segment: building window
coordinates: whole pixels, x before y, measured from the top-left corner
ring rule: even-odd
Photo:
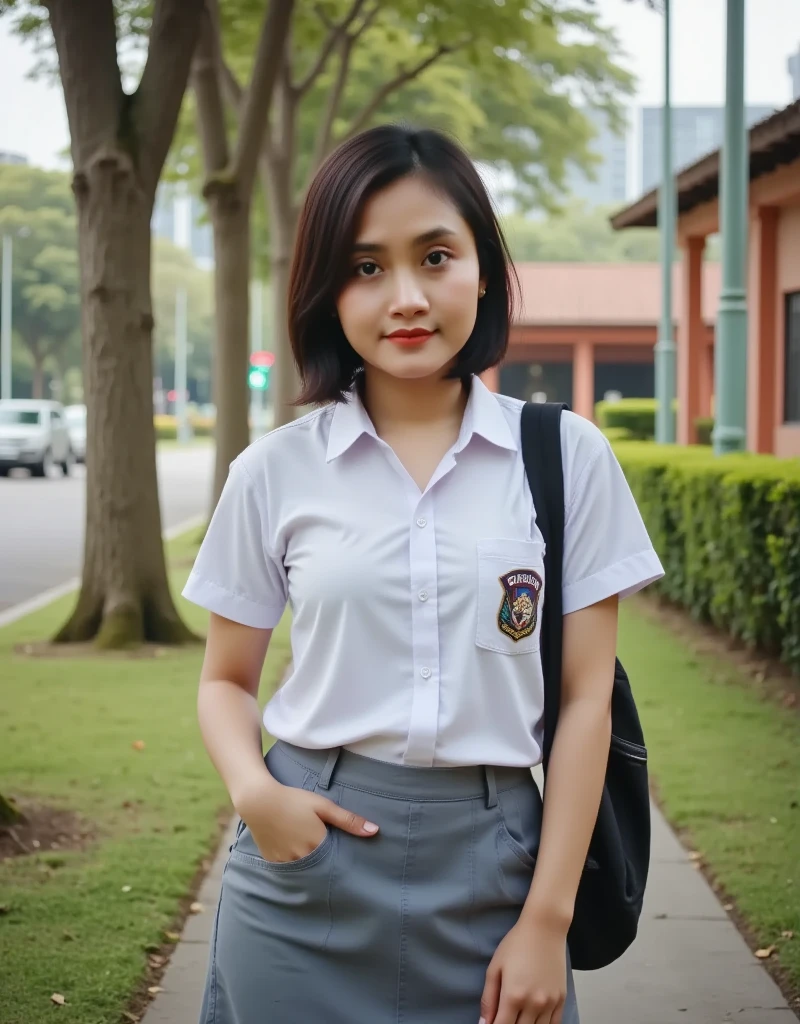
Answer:
[[[786,340],[785,351],[785,388],[784,421],[788,423],[800,423],[800,291],[786,295],[785,336]]]

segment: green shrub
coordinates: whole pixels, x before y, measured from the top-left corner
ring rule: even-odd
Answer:
[[[717,458],[704,446],[685,447],[624,442],[614,446],[665,569],[666,577],[655,586],[670,600],[685,607],[694,618],[714,624],[750,646],[778,656],[794,670],[800,670],[800,461],[763,455],[737,454]]]
[[[154,415],[154,422],[157,440],[177,440],[177,420],[173,415]],[[194,437],[206,437],[213,436],[214,430],[214,420],[210,418],[194,417],[190,420]]]
[[[601,429],[610,442],[615,443],[622,441],[632,440],[633,438],[630,430],[625,427],[607,427]]]
[[[711,417],[700,417],[695,419],[694,424],[698,444],[709,446],[712,444],[712,433],[714,425],[714,419]]]
[[[613,402],[600,401],[595,408],[596,420],[601,429],[622,428],[628,430],[631,438],[641,440],[654,439],[655,433],[656,399],[629,398]]]

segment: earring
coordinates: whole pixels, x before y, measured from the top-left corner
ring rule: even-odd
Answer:
[[[483,298],[484,297],[486,293],[486,289],[485,287],[481,287],[479,291],[479,298]]]

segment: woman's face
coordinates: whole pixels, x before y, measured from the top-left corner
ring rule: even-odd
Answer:
[[[402,178],[374,196],[366,203],[352,250],[350,275],[336,302],[340,322],[350,344],[367,365],[397,378],[414,379],[445,375],[473,331],[482,281],[473,233],[453,204],[418,176]]]

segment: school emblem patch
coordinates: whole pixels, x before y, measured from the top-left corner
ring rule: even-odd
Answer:
[[[500,631],[516,642],[529,636],[534,632],[537,622],[539,598],[542,586],[542,578],[532,570],[517,569],[498,578],[503,590],[503,598],[498,614],[498,626]]]

